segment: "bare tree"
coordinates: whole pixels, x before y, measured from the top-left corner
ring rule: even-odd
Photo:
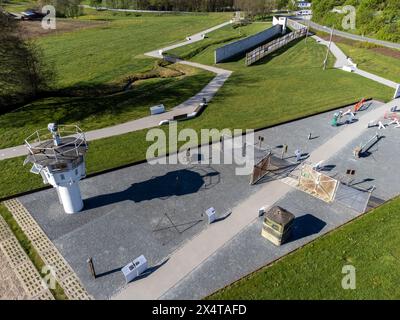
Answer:
[[[0,10],[0,105],[0,112],[11,110],[13,105],[25,102],[36,97],[43,91],[48,89],[54,74],[51,67],[46,63],[42,56],[40,48],[33,43],[23,38],[23,33],[20,29],[19,22],[10,17],[4,12]]]

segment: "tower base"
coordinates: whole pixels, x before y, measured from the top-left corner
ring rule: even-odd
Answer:
[[[64,211],[68,214],[72,214],[80,212],[83,208],[83,202],[81,196],[79,185],[77,182],[70,185],[64,186],[60,186],[56,187],[59,198],[64,208]]]

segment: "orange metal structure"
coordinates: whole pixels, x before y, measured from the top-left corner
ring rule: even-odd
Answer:
[[[366,101],[365,97],[364,99],[363,99],[358,103],[356,104],[354,108],[354,112],[358,112],[364,104]]]

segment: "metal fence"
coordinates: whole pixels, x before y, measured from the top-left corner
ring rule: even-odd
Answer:
[[[260,60],[275,51],[291,42],[304,36],[307,34],[307,28],[303,27],[303,28],[295,30],[286,35],[261,46],[252,51],[247,53],[245,61],[247,67]]]

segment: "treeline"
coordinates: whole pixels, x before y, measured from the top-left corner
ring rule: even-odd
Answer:
[[[370,36],[384,40],[396,42],[400,42],[400,0],[313,0],[313,20],[318,23],[329,26],[334,26],[338,29],[342,29],[342,21],[345,14],[341,14],[332,12],[332,9],[350,4],[356,8],[356,32],[361,35]]]
[[[111,8],[145,10],[170,11],[204,12],[210,12],[233,11],[239,10],[246,11],[250,13],[257,13],[262,14],[278,7],[282,3],[286,3],[290,0],[91,0],[90,2],[92,6],[100,7],[103,6]]]
[[[53,76],[52,69],[44,63],[40,49],[32,42],[23,39],[23,33],[19,25],[16,21],[5,14],[0,7],[0,103],[0,114],[12,110],[16,106],[35,98],[42,92],[48,88],[48,83],[50,83]]]
[[[53,5],[56,9],[56,13],[57,17],[65,17],[72,18],[80,16],[83,12],[83,10],[81,6],[81,0],[38,0],[37,3],[39,8],[43,7],[45,5]]]

